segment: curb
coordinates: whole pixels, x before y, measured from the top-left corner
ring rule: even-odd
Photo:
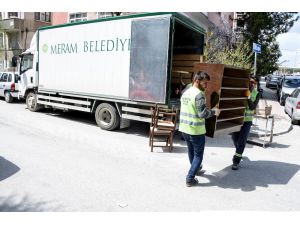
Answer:
[[[273,132],[273,136],[277,136],[282,135],[288,133],[292,130],[293,130],[293,125],[291,124],[289,128],[288,129],[288,130],[280,132],[274,133]],[[252,137],[264,137],[264,136],[268,137],[271,135],[269,134],[264,135],[266,134],[251,133],[251,131],[249,136]]]

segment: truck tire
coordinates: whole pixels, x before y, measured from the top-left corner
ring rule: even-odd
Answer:
[[[28,94],[26,98],[26,103],[27,107],[30,111],[35,112],[39,111],[41,108],[42,107],[38,104],[37,103],[37,97],[36,93],[32,92],[28,93]]]
[[[95,118],[96,122],[101,129],[110,131],[115,129],[119,126],[120,122],[120,118],[118,113],[115,107],[110,104],[106,103],[102,103],[98,105],[95,112]]]
[[[11,103],[13,101],[13,97],[11,95],[9,91],[8,91],[6,92],[5,93],[5,100],[7,103]]]

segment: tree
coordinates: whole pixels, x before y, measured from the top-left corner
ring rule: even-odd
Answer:
[[[258,55],[257,62],[257,76],[268,74],[278,70],[278,60],[281,55],[278,42],[276,42],[276,37],[280,34],[288,32],[290,29],[299,18],[295,13],[266,12],[247,12],[245,13],[239,13],[240,17],[238,20],[239,27],[238,31],[242,33],[244,41],[248,43],[250,47],[254,43],[259,43],[262,47],[262,52]],[[249,54],[251,53],[249,50]]]
[[[231,29],[225,29],[220,30],[219,28],[215,27],[211,27],[207,33],[206,38],[206,44],[204,54],[206,61],[210,63],[220,63],[246,69],[252,69],[252,60],[251,55],[252,57],[251,49],[250,45],[246,42],[241,42],[237,41],[237,37]]]

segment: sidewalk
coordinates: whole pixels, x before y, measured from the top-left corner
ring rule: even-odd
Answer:
[[[267,104],[268,106],[272,105],[271,116],[274,116],[273,136],[276,136],[290,132],[293,128],[292,126],[290,117],[284,112],[284,107],[279,104],[280,103],[275,100],[269,100],[261,99],[258,106],[258,109],[264,109]],[[272,119],[270,118],[269,117],[268,124],[266,118],[262,118],[265,116],[264,115],[260,115],[256,117],[255,116],[253,121],[253,125],[250,132],[250,137],[264,137],[267,130],[267,136],[270,136],[271,127],[272,123]],[[267,123],[267,127],[266,128],[266,123]]]

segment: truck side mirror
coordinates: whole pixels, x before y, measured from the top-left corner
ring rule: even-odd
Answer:
[[[12,59],[12,67],[17,67],[18,60],[17,56],[13,56]]]

